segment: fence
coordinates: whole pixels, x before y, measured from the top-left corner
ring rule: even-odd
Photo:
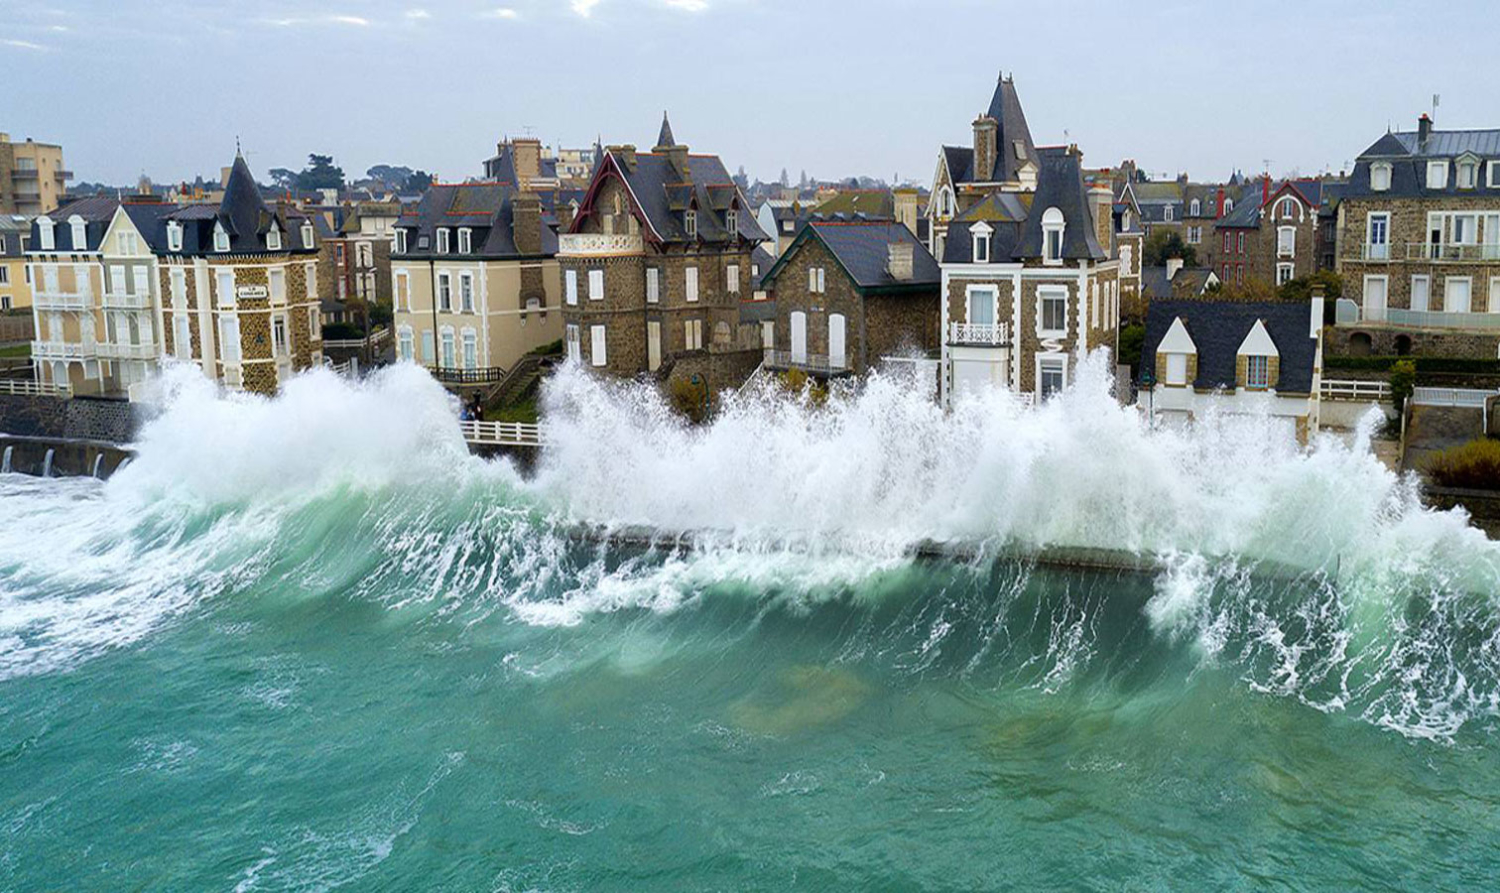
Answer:
[[[1476,408],[1483,409],[1486,405],[1488,398],[1496,396],[1500,391],[1472,389],[1426,387],[1415,387],[1412,400],[1416,405]]]
[[[20,396],[40,396],[66,398],[71,394],[70,386],[15,379],[0,380],[0,394],[6,394]]]
[[[325,339],[322,346],[326,350],[359,350],[364,348],[368,342],[369,347],[377,347],[390,338],[390,333],[388,329],[377,329],[365,339]]]
[[[540,446],[543,442],[539,425],[531,423],[492,422],[467,420],[459,422],[465,440],[471,444],[505,446]]]
[[[1392,400],[1390,385],[1385,381],[1323,379],[1321,383],[1320,396],[1326,400],[1351,401],[1369,401],[1384,402]]]

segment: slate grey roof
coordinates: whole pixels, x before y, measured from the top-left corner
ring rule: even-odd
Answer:
[[[1015,262],[1041,258],[1043,251],[1042,217],[1047,209],[1055,207],[1064,214],[1063,259],[1068,260],[1103,260],[1108,255],[1098,241],[1077,155],[1062,147],[1050,147],[1039,150],[1040,166],[1036,191],[1029,195],[1029,205],[1022,201],[1022,196],[1004,194],[988,197],[985,201],[995,205],[998,213],[986,216],[977,213],[978,205],[966,211],[964,217],[979,218],[992,229],[989,255],[993,263]],[[981,221],[960,217],[950,223],[942,263],[968,263],[972,261],[971,229]],[[1018,211],[1025,211],[1018,220],[1007,219],[1018,216]]]
[[[1216,226],[1220,228],[1259,228],[1261,206],[1258,197],[1252,198],[1247,198],[1235,204],[1232,210],[1217,221]]]
[[[516,248],[513,227],[513,202],[519,191],[514,185],[491,183],[441,184],[431,186],[415,207],[406,209],[397,222],[398,227],[406,232],[406,252],[399,257],[418,259],[512,259],[524,257]],[[542,256],[554,256],[557,251],[557,233],[545,220],[553,203],[551,192],[538,194],[542,207],[541,244]],[[471,229],[472,253],[459,254],[457,230],[464,227]],[[436,230],[440,228],[450,229],[448,254],[436,253]]]
[[[119,204],[118,198],[98,195],[71,202],[44,216],[53,223],[54,252],[75,252],[96,251]],[[85,222],[86,245],[73,245],[71,221],[74,216],[81,217]],[[33,220],[30,242],[30,251],[40,251],[41,241],[36,219]]]
[[[667,113],[664,109],[662,122],[656,145],[659,146],[672,146],[676,145],[669,122]]]
[[[1489,186],[1488,161],[1500,160],[1500,129],[1486,130],[1432,130],[1425,144],[1419,145],[1417,132],[1386,133],[1359,156],[1340,197],[1393,199],[1459,195],[1489,197],[1500,196],[1500,186]],[[1461,190],[1457,184],[1457,175],[1450,162],[1467,152],[1476,155],[1481,159],[1475,188]],[[1426,178],[1426,165],[1429,160],[1445,160],[1451,164],[1444,189],[1428,189]],[[1370,189],[1370,166],[1378,160],[1392,165],[1390,189],[1378,192]]]
[[[1234,389],[1236,381],[1236,360],[1239,348],[1258,320],[1262,321],[1278,351],[1280,371],[1277,391],[1288,393],[1309,393],[1311,388],[1316,342],[1310,335],[1310,305],[1306,303],[1246,302],[1203,300],[1153,300],[1147,313],[1145,337],[1142,348],[1142,370],[1154,369],[1157,348],[1175,320],[1181,318],[1198,351],[1196,388],[1207,390],[1217,388]]]
[[[732,237],[726,229],[727,212],[733,205],[737,210],[736,237],[755,243],[768,239],[754,219],[754,214],[734,183],[718,155],[687,154],[687,166],[691,181],[685,183],[666,152],[636,153],[633,164],[627,164],[614,151],[606,150],[606,164],[596,168],[595,185],[608,168],[618,172],[627,184],[651,230],[664,242],[689,242],[685,228],[685,212],[690,207],[696,210],[697,241],[727,243]]]
[[[1205,268],[1181,268],[1175,277],[1168,278],[1166,266],[1142,266],[1140,273],[1142,290],[1147,298],[1153,301],[1174,299],[1179,291],[1185,294],[1201,296],[1206,292],[1212,272]]]
[[[816,239],[826,247],[860,290],[901,290],[934,288],[941,282],[941,271],[937,262],[911,231],[901,224],[885,221],[851,222],[827,221],[810,221],[783,255],[763,278],[767,287],[774,287],[775,280],[787,262],[806,240]],[[889,246],[894,243],[904,243],[912,246],[913,256],[912,278],[905,280],[892,278],[888,270]]]
[[[210,203],[156,206],[167,210],[150,213],[151,224],[161,223],[161,233],[146,235],[155,252],[166,253],[165,228],[168,222],[179,223],[183,229],[182,251],[176,253],[188,256],[217,254],[213,246],[214,224],[222,225],[229,235],[230,254],[247,254],[315,253],[317,249],[316,234],[308,244],[302,240],[302,225],[308,218],[307,214],[289,206],[272,207],[265,202],[244,158],[236,155],[222,198],[216,206]],[[267,249],[267,236],[274,225],[280,231],[282,248],[274,250]]]
[[[1407,153],[1425,158],[1456,157],[1468,152],[1484,157],[1500,157],[1500,129],[1479,130],[1432,130],[1424,144],[1418,146],[1418,134],[1414,132],[1398,132],[1391,135]]]
[[[0,215],[0,241],[4,241],[0,248],[0,257],[13,258],[23,257],[22,246],[22,235],[29,242],[31,238],[31,218],[21,215],[8,215]]]
[[[998,170],[991,172],[975,171],[971,173],[975,179],[989,179],[1003,181],[1016,180],[1019,167],[1028,160],[1037,163],[1037,150],[1027,124],[1013,80],[1002,77],[998,83],[986,114],[998,122],[996,138],[996,163]],[[1015,146],[1019,141],[1024,149],[1024,157],[1018,157]]]
[[[499,152],[484,162],[484,175],[487,180],[512,186],[517,182],[512,145],[508,142],[501,145]],[[541,157],[539,161],[539,178],[557,178],[556,166],[558,161],[554,158]]]
[[[764,288],[764,281],[777,260],[763,245],[757,245],[753,250],[751,255],[752,271],[752,287],[757,290]]]

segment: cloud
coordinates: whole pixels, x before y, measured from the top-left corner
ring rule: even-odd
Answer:
[[[708,8],[708,4],[707,0],[665,0],[666,5],[672,8],[687,12],[695,13],[704,11]]]
[[[288,27],[308,25],[329,24],[347,25],[365,27],[371,24],[370,20],[361,17],[349,15],[331,15],[313,19],[303,18],[285,18],[263,20],[268,24],[280,27]]]
[[[509,20],[513,20],[519,18],[519,14],[515,9],[507,7],[500,7],[484,13],[482,17]],[[592,0],[592,2],[597,2],[597,0]]]
[[[574,13],[581,17],[586,18],[590,17],[595,6],[599,4],[600,0],[571,0],[570,6]]]
[[[0,45],[35,51],[45,51],[46,47],[29,41],[14,39],[0,39]]]
[[[431,14],[426,9],[420,8],[409,9],[405,14],[405,18],[416,20],[427,19],[431,18]]]
[[[364,27],[370,25],[370,20],[361,17],[345,15],[335,15],[328,17],[328,20],[334,23],[352,25]]]

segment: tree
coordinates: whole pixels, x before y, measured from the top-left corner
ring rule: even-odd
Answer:
[[[1291,280],[1281,286],[1277,295],[1283,301],[1305,301],[1310,299],[1314,286],[1321,286],[1325,301],[1332,301],[1342,296],[1343,286],[1342,279],[1338,273],[1332,270],[1320,270],[1310,275]]]
[[[1206,292],[1207,296],[1218,300],[1248,302],[1275,302],[1279,300],[1277,290],[1269,282],[1252,276],[1240,283],[1229,283],[1221,282],[1209,287]]]
[[[278,188],[287,190],[297,187],[298,173],[286,168],[273,168],[268,171],[268,176],[271,178],[272,184]]]
[[[1148,266],[1164,266],[1168,259],[1182,259],[1185,267],[1196,267],[1198,263],[1196,248],[1183,240],[1181,233],[1174,229],[1157,229],[1147,240],[1143,248],[1143,265]]]
[[[434,179],[432,175],[422,170],[418,170],[411,173],[401,186],[401,191],[408,193],[424,192],[430,188]]]
[[[804,168],[800,173],[799,182],[799,188],[805,189],[808,185],[808,176]]]
[[[413,174],[411,167],[380,164],[369,168],[366,173],[367,177],[378,181],[390,188],[401,188]]]
[[[342,189],[345,183],[342,169],[335,166],[331,155],[309,154],[309,165],[297,176],[296,186],[304,190],[333,189]]]

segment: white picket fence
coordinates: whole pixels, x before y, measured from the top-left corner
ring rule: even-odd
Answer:
[[[1491,390],[1429,387],[1415,387],[1413,393],[1413,401],[1416,405],[1450,407],[1485,408],[1488,399],[1497,395],[1500,391]]]
[[[42,396],[64,398],[71,396],[71,389],[69,385],[62,385],[39,382],[30,380],[0,379],[0,394],[5,394],[21,396]]]
[[[1322,379],[1319,395],[1326,400],[1359,402],[1388,402],[1392,399],[1390,385],[1385,381]]]
[[[365,348],[367,339],[370,347],[378,347],[390,338],[390,333],[388,329],[377,329],[366,339],[324,339],[323,344],[323,349],[348,350],[357,350]]]

